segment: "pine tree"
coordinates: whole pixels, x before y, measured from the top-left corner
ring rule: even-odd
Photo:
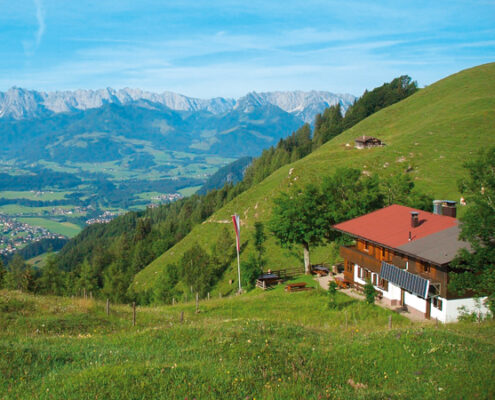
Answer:
[[[87,259],[85,259],[80,268],[79,277],[77,281],[77,287],[81,292],[85,290],[88,295],[91,291],[95,295],[99,287],[98,286],[98,278],[95,273],[94,269]]]
[[[48,255],[46,263],[42,270],[42,274],[38,282],[39,290],[44,294],[61,295],[64,291],[64,279],[63,272],[58,269],[54,255]]]
[[[4,287],[5,283],[5,276],[7,272],[1,259],[0,260],[0,289]]]
[[[257,221],[254,226],[255,230],[253,237],[254,242],[254,246],[256,250],[257,254],[257,262],[260,268],[263,269],[266,261],[264,259],[265,248],[264,244],[266,239],[266,235],[264,231],[264,223]]]
[[[25,290],[29,286],[28,284],[27,277],[25,273],[26,269],[26,265],[24,261],[20,255],[16,253],[10,262],[8,266],[8,271],[5,277],[5,285],[8,289],[17,290]]]
[[[177,285],[179,278],[178,273],[177,266],[173,264],[170,264],[165,267],[164,271],[160,274],[154,286],[154,301],[165,304],[171,304],[173,297],[179,297],[174,287]]]

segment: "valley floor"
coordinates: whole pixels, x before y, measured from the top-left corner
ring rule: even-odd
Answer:
[[[372,306],[342,294],[338,295],[338,308],[330,311],[326,292],[308,277],[301,277],[316,289],[307,292],[286,293],[281,286],[265,293],[258,289],[241,296],[200,302],[200,312],[196,313],[194,303],[155,307],[137,307],[137,326],[132,326],[132,308],[127,305],[111,305],[110,316],[106,315],[104,301],[34,296],[16,292],[0,291],[0,399],[290,399],[360,399],[412,399],[493,398],[495,394],[494,368],[495,352],[495,322],[452,324],[438,327],[413,322],[388,310]],[[392,329],[387,328],[390,314],[392,318]],[[185,319],[180,321],[182,311]]]

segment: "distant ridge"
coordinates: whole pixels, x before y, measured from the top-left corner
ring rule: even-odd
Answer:
[[[29,90],[12,86],[7,92],[0,92],[0,118],[14,120],[18,120],[45,117],[60,113],[98,108],[106,104],[130,105],[145,101],[161,104],[172,110],[179,111],[205,111],[214,114],[222,114],[244,106],[251,103],[274,105],[308,123],[312,123],[316,114],[333,104],[340,103],[344,111],[354,102],[355,96],[348,94],[335,94],[323,91],[312,91],[308,92],[298,91],[281,91],[261,93],[252,92],[237,100],[219,97],[208,99],[194,98],[168,91],[157,93],[137,89],[125,88],[116,90],[112,88],[93,90],[58,91],[48,92]]]

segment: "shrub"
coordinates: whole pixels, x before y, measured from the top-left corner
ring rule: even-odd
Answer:
[[[366,286],[365,284],[364,289],[365,299],[366,303],[370,304],[374,304],[375,300],[376,293],[375,289],[373,285],[370,281],[367,281]]]
[[[256,258],[253,254],[250,254],[248,261],[241,262],[241,280],[243,288],[247,290],[254,288],[256,280],[261,273],[262,273],[262,269]]]
[[[335,281],[330,281],[329,285],[328,294],[328,307],[331,309],[335,309],[337,306],[336,300],[337,288],[337,283],[336,285]]]

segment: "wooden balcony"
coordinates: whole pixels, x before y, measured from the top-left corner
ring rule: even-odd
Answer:
[[[371,256],[366,253],[359,250],[353,246],[340,246],[340,255],[346,260],[352,263],[356,264],[369,270],[376,273],[380,273],[381,267],[381,261]]]

